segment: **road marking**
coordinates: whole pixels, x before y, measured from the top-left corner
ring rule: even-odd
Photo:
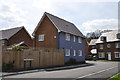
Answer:
[[[82,78],[83,78],[93,75],[106,71],[114,68],[119,67],[117,66],[115,67],[109,68],[105,70],[99,71],[95,73],[90,74],[83,76],[77,78],[77,79]]]

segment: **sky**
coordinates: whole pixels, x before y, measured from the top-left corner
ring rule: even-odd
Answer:
[[[0,0],[0,30],[6,29],[23,26],[27,29],[30,34],[31,35],[41,18],[45,11],[59,17],[66,20],[71,22],[75,24],[78,29],[85,35],[89,32],[94,31],[98,29],[103,30],[107,29],[111,29],[113,30],[119,28],[117,27],[118,13],[118,2],[115,0]]]

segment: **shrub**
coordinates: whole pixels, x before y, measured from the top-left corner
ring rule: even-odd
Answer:
[[[7,63],[9,64],[3,63],[2,66],[2,70],[4,71],[8,71],[13,69],[14,65],[14,61],[12,62]]]
[[[75,60],[77,59],[70,58],[70,60],[64,64],[67,65],[71,65],[84,64],[85,62],[86,61],[81,61],[79,62]]]
[[[24,47],[25,46],[18,46],[14,45],[13,48],[14,51],[23,51]]]

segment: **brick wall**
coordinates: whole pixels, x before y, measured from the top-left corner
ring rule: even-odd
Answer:
[[[43,20],[37,30],[35,34],[36,38],[36,47],[40,47],[49,48],[56,48],[57,50],[57,30],[53,24],[46,15]],[[44,34],[44,41],[38,41],[38,37],[40,34]],[[56,36],[56,38],[53,37]]]
[[[8,45],[12,45],[16,43],[20,43],[20,42],[24,41],[26,45],[28,45],[30,47],[34,46],[33,45],[33,40],[32,39],[26,31],[25,28],[23,28],[14,35],[12,37],[8,39]]]

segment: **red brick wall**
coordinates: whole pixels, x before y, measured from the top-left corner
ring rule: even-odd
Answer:
[[[14,45],[12,44],[18,43],[24,41],[26,45],[30,46],[28,47],[33,47],[33,41],[31,37],[29,35],[25,29],[26,28],[23,28],[14,35],[12,37],[8,39],[8,44],[10,45]]]
[[[85,40],[85,56],[89,56],[89,49],[88,44],[86,38]]]
[[[103,44],[104,46],[103,50],[102,48],[101,50],[99,46],[101,45],[99,44],[97,44],[97,53],[100,52],[105,52],[105,58],[99,58],[97,59],[108,60],[108,56],[107,52],[111,52],[112,60],[120,60],[120,58],[115,58],[114,52],[118,52],[119,51],[120,53],[120,48],[116,48],[116,47],[115,43],[120,43],[120,41],[117,42],[105,43]],[[108,44],[112,45],[111,46],[111,48],[108,48],[107,45]]]
[[[36,47],[40,47],[49,48],[57,48],[57,29],[56,28],[46,15],[45,16],[43,20],[37,30],[35,34],[36,38]],[[40,34],[44,34],[44,41],[38,41],[38,37]],[[53,37],[56,36],[56,38]]]

